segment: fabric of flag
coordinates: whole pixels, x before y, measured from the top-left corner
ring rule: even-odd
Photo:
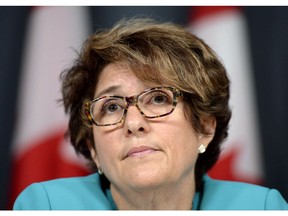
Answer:
[[[220,179],[243,181],[253,183],[261,183],[263,176],[260,149],[260,141],[257,117],[257,109],[255,100],[255,96],[253,84],[252,67],[251,63],[247,28],[245,19],[241,12],[241,7],[237,7],[225,6],[221,7],[217,6],[200,6],[191,8],[191,15],[189,29],[205,41],[218,54],[226,69],[231,79],[231,98],[230,103],[232,110],[232,117],[230,123],[229,134],[228,138],[223,145],[223,148],[221,156],[215,167],[208,173],[213,177]]]
[[[89,17],[85,7],[34,7],[32,8],[27,31],[22,68],[20,90],[18,98],[18,104],[17,123],[13,145],[13,150],[14,156],[13,161],[11,191],[9,197],[11,206],[18,194],[26,187],[32,183],[62,177],[86,175],[88,172],[84,163],[84,159],[77,156],[69,142],[64,137],[67,127],[68,118],[65,116],[63,107],[59,101],[61,98],[61,92],[60,73],[71,64],[76,55],[76,50],[79,50],[83,42],[88,35]]]

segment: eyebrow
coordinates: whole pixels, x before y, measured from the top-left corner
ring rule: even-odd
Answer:
[[[114,92],[120,88],[122,86],[118,85],[114,85],[112,86],[111,86],[107,88],[106,88],[98,93],[96,96],[96,98],[97,98],[103,95]]]

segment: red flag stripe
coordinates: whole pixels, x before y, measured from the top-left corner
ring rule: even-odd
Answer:
[[[191,7],[190,18],[191,21],[195,22],[204,18],[209,18],[218,14],[221,14],[227,12],[233,12],[235,13],[240,11],[240,8],[236,6],[206,6],[208,7],[202,6],[194,6],[196,7]]]

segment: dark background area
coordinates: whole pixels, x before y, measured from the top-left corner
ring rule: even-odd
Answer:
[[[280,190],[283,196],[288,200],[288,146],[287,142],[288,126],[288,46],[288,7],[272,6],[245,6],[241,8],[247,21],[252,55],[254,83],[256,88],[259,122],[260,120],[261,145],[264,164],[264,185],[270,187]],[[16,6],[11,7],[3,6],[0,9],[0,119],[0,135],[1,139],[0,148],[0,209],[5,209],[8,195],[8,187],[10,179],[11,165],[11,144],[16,118],[16,102],[21,68],[22,50],[24,43],[25,32],[28,19],[32,8],[30,7]],[[89,8],[91,16],[93,30],[113,25],[116,21],[123,17],[129,17],[137,15],[148,15],[163,21],[170,21],[185,25],[189,23],[189,18],[193,12],[193,8],[185,6],[178,7],[162,6],[143,6],[139,7],[117,6],[95,6]]]

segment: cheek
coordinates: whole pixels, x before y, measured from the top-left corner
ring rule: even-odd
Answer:
[[[102,133],[97,130],[93,130],[93,133],[96,150],[96,155],[95,159],[94,159],[96,163],[101,165],[106,164],[106,160],[109,158],[113,157],[114,152],[113,151],[114,148],[112,148],[113,145],[112,140],[118,140],[114,138],[109,134]]]
[[[185,127],[183,127],[176,130],[174,130],[174,136],[172,137],[172,141],[171,146],[172,145],[175,152],[179,152],[179,154],[188,155],[194,154],[197,152],[198,140],[196,135],[191,128],[192,127],[187,126]]]
[[[196,160],[198,155],[198,135],[193,128],[191,124],[183,115],[182,113],[175,118],[179,121],[170,124],[169,130],[166,130],[166,142],[169,143],[171,154],[177,155],[175,158],[182,161],[182,162],[193,163],[193,165]],[[181,120],[180,122],[179,120],[180,118]]]

